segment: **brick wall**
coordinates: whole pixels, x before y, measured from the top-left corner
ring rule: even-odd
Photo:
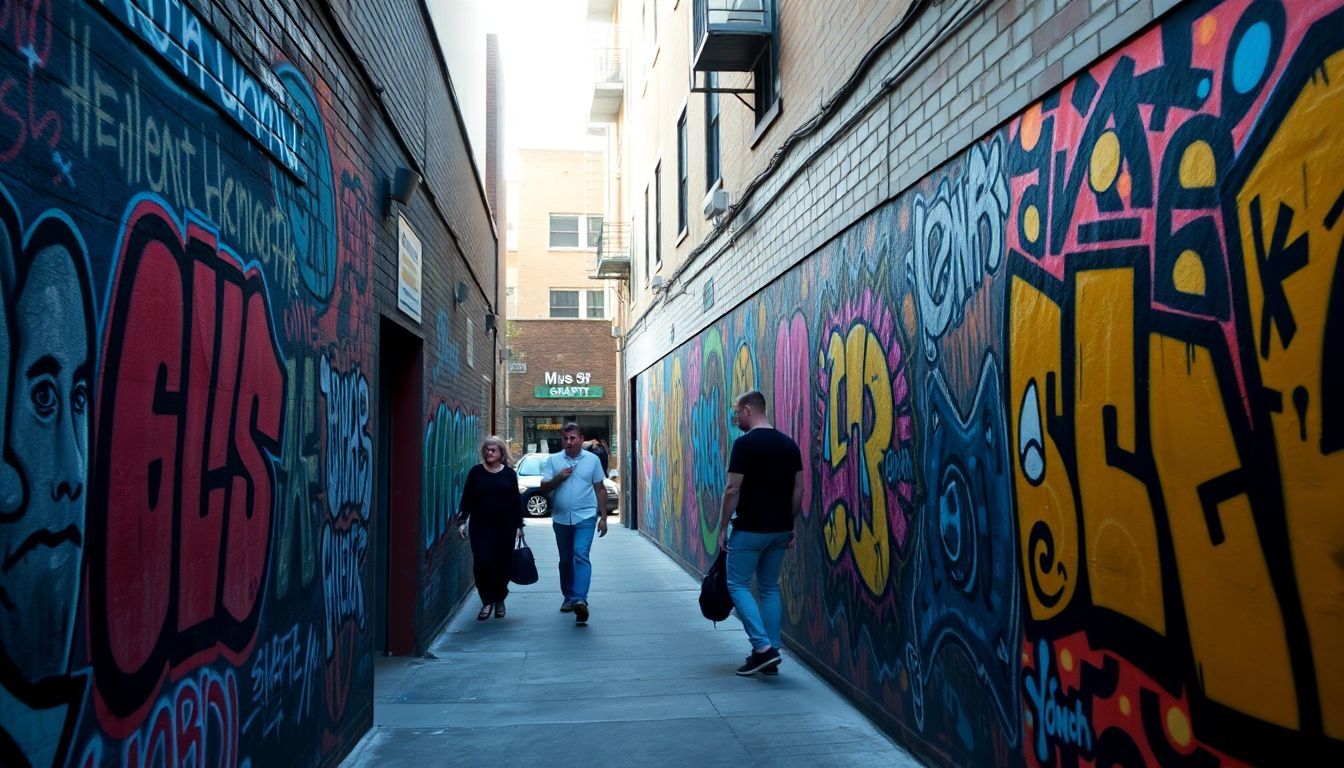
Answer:
[[[345,3],[275,2],[97,3],[20,1],[5,9],[0,71],[4,92],[25,94],[24,116],[0,127],[0,410],[0,550],[50,546],[51,556],[19,558],[0,579],[0,763],[107,765],[195,753],[200,763],[335,764],[371,724],[373,647],[384,620],[387,565],[378,561],[385,537],[396,562],[411,563],[394,628],[408,653],[424,646],[471,585],[465,545],[442,534],[461,472],[474,461],[492,382],[492,341],[482,321],[493,300],[474,276],[494,274],[496,241],[421,5],[394,1],[362,3],[357,11],[382,23],[353,25]],[[395,325],[411,337],[424,371],[414,448],[423,449],[424,503],[389,509],[383,504],[382,333]],[[399,211],[424,243],[421,323],[397,311],[398,216],[383,217],[384,183],[399,166],[423,168],[427,184]],[[364,62],[391,62],[391,52],[420,64],[395,77]],[[16,370],[43,374],[18,388]],[[452,297],[459,279],[471,286],[462,302]]]
[[[617,375],[616,339],[611,336],[610,322],[598,320],[521,320],[513,322],[518,334],[509,341],[514,360],[527,363],[527,373],[510,375],[511,408],[544,408],[552,410],[589,410],[614,411],[620,382]],[[534,388],[545,384],[544,376],[547,371],[564,373],[587,372],[591,374],[591,383],[604,387],[604,397],[596,400],[562,400],[534,397]]]
[[[923,10],[908,31],[879,56],[855,92],[817,132],[795,145],[750,199],[741,199],[740,192],[784,140],[791,128],[816,115],[821,94],[831,95],[852,72],[811,51],[866,50],[888,30],[879,22],[901,15],[895,4],[857,4],[852,15],[875,20],[857,28],[791,20],[807,3],[784,3],[781,12],[784,116],[754,151],[747,146],[749,116],[733,115],[733,98],[725,95],[723,153],[731,201],[742,209],[723,230],[677,247],[678,261],[670,261],[660,274],[669,279],[685,264],[676,281],[698,296],[707,281],[713,280],[717,313],[731,309],[879,204],[903,190],[1074,73],[1098,54],[1104,41],[1113,47],[1172,5],[1162,0],[1102,2],[1038,0],[966,0],[936,4]],[[699,301],[671,290],[657,301],[636,281],[635,315],[628,336],[627,370],[633,376],[714,318]],[[656,145],[664,148],[664,205],[664,221],[675,220],[675,190],[666,169],[675,166],[675,115],[685,97],[685,74],[651,98],[663,105],[652,124],[636,123],[626,130],[652,130]],[[641,197],[647,170],[632,162],[631,200]],[[693,139],[691,169],[703,169],[703,147]],[[685,258],[693,247],[704,251],[687,264]],[[883,82],[898,76],[895,86],[883,91]],[[698,137],[704,122],[697,122],[691,136]],[[798,34],[796,50],[788,35]],[[671,134],[657,133],[667,124]]]

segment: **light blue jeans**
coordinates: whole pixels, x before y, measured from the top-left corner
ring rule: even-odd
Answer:
[[[758,533],[734,530],[728,539],[726,565],[727,585],[736,610],[755,652],[781,647],[781,623],[782,607],[779,585],[779,577],[792,532]],[[759,604],[751,589],[752,575],[756,576]]]
[[[597,519],[593,518],[573,525],[553,523],[553,527],[559,552],[559,570],[561,591],[567,601],[587,601],[592,572],[590,555]]]

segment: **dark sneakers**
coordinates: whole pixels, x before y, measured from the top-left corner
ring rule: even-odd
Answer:
[[[573,602],[567,599],[562,604],[560,608],[560,612],[565,613],[571,612],[574,610],[574,606]]]
[[[778,650],[773,647],[763,652],[752,652],[747,658],[745,663],[735,671],[739,676],[749,676],[759,671],[764,673],[777,672],[774,668],[782,662]]]
[[[576,617],[576,625],[584,625],[588,622],[589,613],[588,604],[584,601],[575,601],[573,605],[573,611]]]

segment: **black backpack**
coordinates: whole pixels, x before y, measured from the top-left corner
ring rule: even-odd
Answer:
[[[703,578],[699,600],[702,616],[714,622],[726,620],[734,607],[728,589],[726,577],[726,551],[721,550],[713,564]]]

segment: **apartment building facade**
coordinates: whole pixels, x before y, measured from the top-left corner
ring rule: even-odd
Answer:
[[[572,420],[580,424],[587,438],[619,443],[615,429],[621,388],[617,375],[617,341],[612,323],[620,301],[612,281],[593,277],[599,244],[617,230],[604,222],[607,174],[604,153],[596,151],[549,149],[521,149],[518,168],[511,181],[516,237],[509,247],[507,267],[508,421],[507,438],[515,454],[561,451],[561,427]]]
[[[618,46],[624,67],[619,98],[597,73],[592,118],[609,125],[619,218],[630,223],[628,309],[622,320],[627,516],[649,538],[701,571],[713,562],[734,395],[758,388],[770,399],[774,425],[796,437],[804,453],[807,503],[784,574],[788,647],[842,688],[909,748],[939,764],[1171,763],[1178,760],[1272,762],[1322,755],[1344,760],[1344,669],[1332,649],[1344,643],[1344,624],[1323,581],[1338,585],[1340,445],[1332,407],[1344,282],[1339,279],[1344,135],[1324,115],[1344,92],[1344,11],[1336,0],[973,0],[828,3],[806,0],[589,0],[598,46]]]

